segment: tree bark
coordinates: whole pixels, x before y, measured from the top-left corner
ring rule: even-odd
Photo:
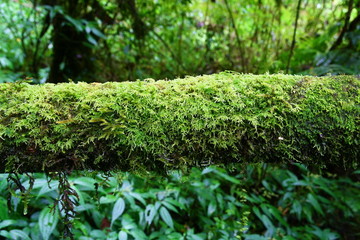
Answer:
[[[67,82],[69,78],[77,82],[78,80],[90,82],[95,81],[96,71],[95,60],[92,46],[87,39],[89,33],[85,31],[80,31],[70,22],[66,18],[66,16],[76,19],[83,19],[90,22],[98,18],[102,20],[104,24],[112,24],[113,20],[102,7],[97,0],[92,0],[88,1],[82,0],[59,0],[50,2],[51,7],[57,5],[63,8],[64,13],[57,12],[52,22],[53,30],[53,35],[52,39],[53,45],[53,55],[50,72],[47,82],[52,83]],[[92,10],[87,10],[90,5]]]

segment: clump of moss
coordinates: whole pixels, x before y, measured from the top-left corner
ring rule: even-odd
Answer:
[[[128,171],[149,170],[164,170],[174,168],[186,169],[192,166],[205,166],[211,164],[221,164],[251,162],[274,162],[279,163],[298,162],[323,166],[335,166],[345,170],[358,166],[359,153],[360,79],[351,76],[321,77],[283,75],[247,75],[225,72],[219,74],[191,77],[169,81],[155,81],[151,79],[133,82],[95,84],[75,83],[32,85],[24,83],[12,83],[0,84],[0,140],[1,172],[19,171],[43,171],[67,169],[99,169],[106,170],[115,169]]]

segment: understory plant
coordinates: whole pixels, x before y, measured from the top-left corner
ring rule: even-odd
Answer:
[[[149,174],[145,176],[123,173],[114,173],[100,174],[93,172],[74,172],[69,176],[56,173],[46,175],[42,174],[25,175],[5,174],[0,175],[0,235],[8,239],[79,239],[83,240],[100,239],[185,239],[191,240],[212,239],[347,239],[358,239],[360,235],[360,196],[359,171],[346,178],[325,173],[317,174],[311,172],[301,165],[282,166],[278,165],[254,164],[245,166],[235,166],[227,170],[217,167],[211,167],[203,169],[194,168],[187,173],[177,171],[169,172],[166,177]]]

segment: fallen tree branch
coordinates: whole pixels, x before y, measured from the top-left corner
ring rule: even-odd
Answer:
[[[31,85],[24,83],[12,83],[0,84],[0,172],[54,171],[92,169],[98,169],[104,171],[115,169],[127,171],[154,171],[165,172],[170,169],[187,169],[193,166],[206,166],[210,164],[227,165],[231,163],[262,162],[288,163],[293,162],[346,169],[356,167],[360,158],[360,100],[359,96],[360,82],[358,78],[350,76],[322,77],[279,75],[244,75],[226,72],[219,74],[166,81],[157,81],[151,80],[134,82],[94,84],[78,83]]]

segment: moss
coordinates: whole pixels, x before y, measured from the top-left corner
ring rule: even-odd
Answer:
[[[225,72],[219,74],[191,77],[169,81],[148,79],[144,81],[100,84],[73,83],[34,85],[23,83],[12,83],[0,84],[0,140],[1,172],[19,171],[44,171],[64,169],[94,169],[109,170],[113,168],[126,171],[151,170],[163,171],[170,168],[183,168],[213,164],[223,164],[249,162],[275,162],[280,163],[299,162],[311,165],[334,166],[346,169],[357,167],[359,159],[359,147],[360,80],[353,76],[318,77],[283,75],[247,75]]]

